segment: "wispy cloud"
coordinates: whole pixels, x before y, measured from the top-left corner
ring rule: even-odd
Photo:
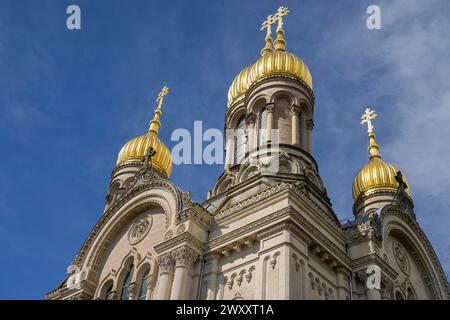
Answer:
[[[375,124],[383,141],[382,152],[385,159],[398,165],[407,175],[416,206],[418,219],[436,247],[446,269],[450,271],[450,265],[448,227],[450,223],[449,205],[450,187],[450,150],[447,139],[450,134],[450,69],[448,31],[450,27],[450,21],[446,15],[450,6],[449,1],[397,1],[381,2],[382,30],[372,31],[364,28],[364,15],[359,19],[349,19],[350,23],[343,23],[327,34],[326,55],[341,57],[344,67],[339,75],[352,82],[359,83],[357,92],[360,96],[354,99],[362,108],[375,102],[380,104],[372,106],[382,115]]]

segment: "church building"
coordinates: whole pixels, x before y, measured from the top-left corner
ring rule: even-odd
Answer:
[[[233,129],[236,134],[225,136],[226,159],[223,171],[204,202],[198,203],[171,181],[172,161],[171,151],[158,137],[164,100],[169,90],[165,86],[157,99],[158,105],[147,132],[128,141],[120,151],[112,173],[104,211],[74,259],[66,277],[45,299],[69,299],[151,300],[166,299],[209,299],[213,300],[256,299],[364,300],[449,299],[447,278],[432,246],[416,220],[416,214],[406,178],[397,167],[383,159],[372,124],[377,114],[367,107],[360,122],[368,127],[368,162],[356,174],[352,185],[354,218],[344,223],[338,220],[320,175],[312,147],[315,100],[311,73],[301,58],[286,49],[283,21],[289,10],[282,6],[262,24],[266,31],[265,44],[258,59],[236,75],[229,89],[224,129]],[[271,27],[276,26],[273,38]]]

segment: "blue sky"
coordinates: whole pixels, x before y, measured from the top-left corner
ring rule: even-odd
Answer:
[[[282,4],[288,6],[291,12],[284,21],[288,50],[301,56],[312,71],[316,99],[313,152],[335,210],[341,219],[352,216],[351,184],[355,174],[367,161],[366,130],[359,125],[359,118],[365,106],[373,106],[379,114],[375,127],[383,158],[399,166],[409,181],[419,223],[428,235],[446,271],[450,274],[450,175],[448,139],[450,135],[450,41],[448,37],[450,2],[445,0],[345,1],[216,1],[120,1],[2,0],[0,6],[0,144],[1,148],[0,185],[0,298],[40,299],[63,279],[67,267],[102,212],[110,176],[120,149],[127,140],[145,132],[153,113],[154,100],[162,85],[168,85],[172,91],[166,100],[160,137],[171,147],[170,134],[176,128],[192,129],[194,120],[203,120],[203,128],[223,128],[228,86],[239,71],[256,60],[264,43],[264,33],[259,30],[260,22]],[[202,201],[222,170],[222,166],[174,166],[172,180],[184,190],[190,190],[196,200]],[[380,4],[382,17],[382,30],[373,31],[366,29],[366,9],[369,4]],[[66,9],[71,3],[81,6],[82,30],[70,31],[66,28]]]

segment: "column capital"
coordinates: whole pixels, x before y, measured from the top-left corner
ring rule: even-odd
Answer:
[[[350,276],[351,272],[352,271],[350,271],[344,267],[343,266],[339,266],[336,268],[336,272],[339,274],[341,274],[347,277]]]
[[[256,120],[256,114],[254,113],[249,113],[246,118],[246,124],[249,125],[255,124]]]
[[[219,260],[221,256],[221,253],[219,252],[209,252],[211,253],[204,254],[204,257],[206,261]]]
[[[296,115],[298,115],[300,111],[300,107],[294,104],[290,107],[290,114],[291,116]]]
[[[174,258],[171,252],[159,256],[157,259],[158,261],[158,265],[161,271],[161,272],[165,273],[169,272],[172,273],[173,271],[174,266],[175,262]]]
[[[177,248],[173,250],[173,256],[176,262],[176,266],[185,266],[189,264],[195,263],[199,256],[199,254],[194,250],[187,246],[183,246]]]
[[[275,106],[275,104],[273,103],[268,103],[270,104],[266,104],[265,109],[266,109],[268,113],[270,113],[274,112]]]
[[[118,299],[118,295],[117,291],[112,291],[108,293],[105,298],[107,300],[116,300]]]
[[[129,300],[135,300],[137,293],[137,286],[136,282],[134,282],[129,285]]]

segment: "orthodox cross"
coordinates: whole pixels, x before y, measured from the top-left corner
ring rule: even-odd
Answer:
[[[156,102],[158,102],[158,109],[161,109],[163,103],[164,97],[168,95],[169,91],[169,88],[166,86],[164,86],[161,91],[158,95],[158,99],[157,97]]]
[[[150,163],[149,165],[151,159],[156,153],[156,151],[151,147],[150,146],[147,150],[145,155],[142,159],[143,165],[143,169],[147,169],[150,167]]]
[[[400,172],[402,171],[397,171],[395,178],[399,185],[398,190],[399,193],[403,193],[408,187],[406,183],[404,182],[402,173]]]
[[[277,11],[277,12],[273,18],[278,20],[278,25],[277,30],[278,30],[282,29],[283,25],[283,20],[282,22],[283,17],[287,15],[289,12],[288,8],[286,7],[279,7]]]
[[[263,22],[260,30],[268,29],[267,30],[266,38],[272,37],[271,36],[271,26],[276,20],[273,15],[269,15],[265,21]]]
[[[397,206],[401,209],[406,211],[410,213],[414,218],[415,220],[415,215],[409,202],[407,199],[405,190],[408,188],[407,184],[404,182],[403,177],[401,171],[397,171],[395,178],[399,185],[396,193],[393,200],[393,204]]]
[[[377,115],[374,110],[369,109],[371,108],[366,108],[364,113],[361,118],[361,125],[364,125],[366,122],[368,126],[368,133],[373,133],[373,129],[372,120],[374,120],[377,116]]]

